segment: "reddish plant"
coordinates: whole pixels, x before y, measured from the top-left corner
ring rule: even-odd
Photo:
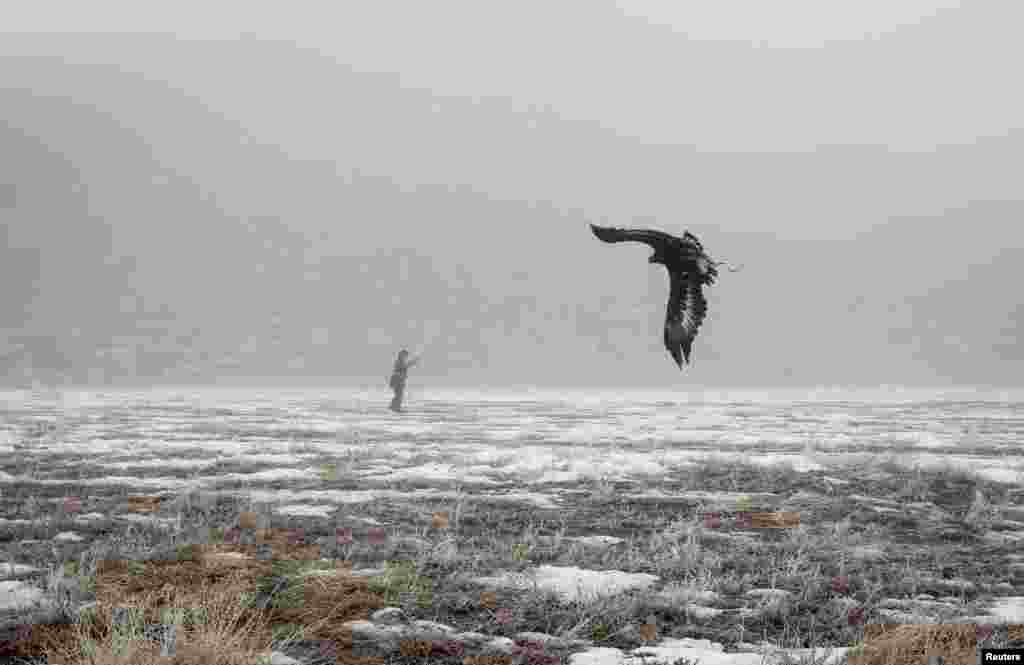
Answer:
[[[18,624],[13,630],[8,629],[0,633],[0,655],[9,656],[13,656],[16,652],[18,644],[26,641],[31,637],[32,628],[32,624]]]
[[[66,513],[79,513],[82,509],[82,502],[80,497],[65,497],[64,501],[63,508]]]
[[[545,645],[537,642],[525,640],[517,640],[513,649],[513,654],[522,657],[522,662],[528,665],[558,665],[561,659],[556,655],[547,653]]]
[[[865,615],[865,611],[863,607],[855,607],[849,609],[847,616],[849,626],[854,626],[862,624],[864,621]]]
[[[431,655],[446,657],[462,657],[464,653],[464,647],[463,643],[457,640],[450,640],[445,640],[435,641],[432,646]]]
[[[332,640],[320,640],[320,655],[325,658],[330,659],[336,659],[337,657],[338,651],[336,642]]]

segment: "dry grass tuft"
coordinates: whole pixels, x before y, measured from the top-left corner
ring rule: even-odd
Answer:
[[[862,652],[849,656],[848,665],[918,665],[928,662],[928,657],[934,655],[942,656],[945,665],[976,665],[977,660],[976,651],[977,645],[976,628],[975,624],[943,624],[895,625],[873,624],[865,627],[865,642]]]
[[[180,557],[172,560],[140,560],[108,559],[97,562],[95,582],[96,606],[77,621],[33,626],[24,639],[18,641],[16,657],[46,656],[50,662],[68,665],[146,665],[157,662],[172,665],[250,665],[282,642],[280,627],[288,627],[288,634],[335,643],[339,663],[368,663],[367,659],[350,656],[351,636],[340,627],[343,622],[368,618],[370,612],[383,606],[383,599],[367,590],[367,581],[346,574],[350,566],[338,565],[338,575],[303,575],[317,551],[316,546],[287,544],[287,534],[269,530],[262,535],[273,548],[273,560],[258,560],[256,546],[236,545],[193,545],[180,551]],[[160,655],[160,643],[141,638],[141,627],[150,624],[178,624],[174,655]]]

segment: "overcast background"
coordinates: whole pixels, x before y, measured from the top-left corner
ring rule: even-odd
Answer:
[[[381,385],[400,346],[425,354],[413,380],[424,386],[627,386],[667,388],[844,385],[1020,385],[1024,369],[1024,225],[1021,3],[1017,0],[963,3],[947,1],[572,1],[119,3],[93,1],[5,6],[0,46],[0,365],[6,383],[142,384],[257,383]],[[587,222],[694,232],[713,256],[746,265],[706,291],[710,312],[681,374],[660,343],[668,281],[642,245],[605,245],[589,234]]]

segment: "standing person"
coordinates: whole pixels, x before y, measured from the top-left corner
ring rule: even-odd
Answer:
[[[390,405],[391,411],[400,412],[407,378],[408,369],[418,363],[419,358],[408,359],[409,352],[403,348],[398,354],[394,366],[393,371],[390,377],[389,385],[395,393]]]

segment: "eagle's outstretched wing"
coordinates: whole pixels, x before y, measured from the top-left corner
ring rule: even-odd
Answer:
[[[666,348],[681,369],[684,361],[689,364],[692,344],[706,315],[707,303],[702,292],[703,286],[713,284],[718,274],[717,263],[707,255],[698,239],[687,231],[681,239],[657,230],[602,227],[590,224],[592,231],[597,238],[608,243],[635,241],[650,245],[656,252],[648,261],[665,265],[670,274],[670,293],[666,314],[663,337]]]
[[[706,315],[707,304],[703,294],[701,280],[697,275],[682,273],[670,272],[670,295],[666,312],[664,335],[665,346],[681,369],[684,358],[688,365],[693,341]]]
[[[671,245],[678,242],[677,238],[666,233],[654,230],[632,229],[625,229],[609,227],[602,227],[591,224],[591,228],[595,236],[606,243],[614,243],[626,241],[636,241],[645,243],[657,250],[662,250]]]

